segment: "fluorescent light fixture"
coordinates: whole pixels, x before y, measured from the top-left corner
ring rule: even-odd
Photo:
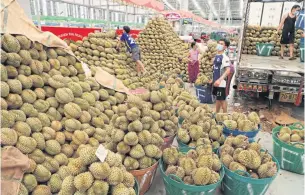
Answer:
[[[202,9],[203,8],[201,8],[196,0],[192,0],[192,4],[193,3],[195,7],[197,7],[199,11],[202,16],[202,17],[206,17],[205,11],[204,13]]]
[[[163,0],[163,1],[171,10],[175,10],[175,9],[167,0]]]

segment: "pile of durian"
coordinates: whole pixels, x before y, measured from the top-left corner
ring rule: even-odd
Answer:
[[[118,41],[116,37],[115,31],[107,31],[109,32],[90,33],[88,37],[84,37],[82,41],[76,41],[75,45],[71,42],[70,47],[79,60],[83,62],[88,64],[91,70],[93,75],[95,75],[97,66],[101,68],[111,74],[116,76],[116,78],[122,80],[123,84],[127,87],[131,89],[135,89],[143,86],[148,83],[152,80],[157,80],[160,76],[156,70],[150,71],[147,67],[146,69],[150,72],[141,78],[137,76],[136,67],[135,63],[132,59],[130,54],[127,52],[126,48],[122,43],[122,47],[118,51],[116,48]]]
[[[187,91],[184,90],[182,91],[181,92],[176,94],[176,96],[174,96],[173,106],[176,106],[178,109],[180,106],[189,105],[194,108],[194,106],[196,106],[200,104],[200,103],[197,99],[197,97],[192,95]],[[181,111],[184,110],[184,107],[181,107],[180,109]],[[181,117],[183,116],[178,115]]]
[[[156,90],[150,91],[139,96],[133,95],[128,96],[126,103],[118,105],[118,112],[113,116],[111,121],[112,129],[106,130],[103,131],[104,138],[107,139],[104,144],[106,148],[116,152],[121,155],[123,159],[123,163],[127,170],[145,169],[155,164],[162,155],[161,148],[164,142],[164,137],[173,136],[176,134],[178,127],[178,120],[172,108],[172,103],[170,99],[163,90],[158,91],[159,85]]]
[[[179,105],[178,112],[178,116],[184,119],[181,126],[178,131],[177,136],[178,140],[190,147],[194,148],[204,144],[207,145],[211,145],[213,149],[217,149],[221,145],[224,143],[225,137],[222,133],[223,129],[223,125],[217,125],[216,121],[212,118],[213,116],[212,109],[206,104],[200,104],[198,100],[192,99],[189,104],[183,104]]]
[[[31,166],[24,176],[20,194],[84,194],[106,194],[111,191],[115,194],[134,194],[132,188],[134,183],[132,175],[128,174],[122,165],[122,158],[119,154],[109,153],[105,162],[100,164],[95,155],[96,147],[103,142],[104,137],[103,132],[110,122],[114,114],[118,112],[118,105],[124,103],[126,95],[101,87],[93,77],[86,78],[81,63],[77,62],[76,58],[68,54],[62,48],[48,48],[37,42],[33,42],[24,36],[19,35],[3,34],[1,40],[1,147],[14,146],[29,157]]]
[[[143,31],[138,36],[137,42],[140,46],[142,54],[143,59],[143,63],[149,67],[150,71],[161,71],[161,73],[166,73],[171,72],[175,69],[179,69],[181,71],[179,73],[184,75],[187,74],[188,52],[189,47],[187,43],[183,43],[183,42],[176,33],[167,21],[162,17],[157,17],[150,20]],[[187,81],[188,77],[184,77],[184,81]]]
[[[211,79],[210,77],[206,76],[206,74],[200,73],[199,73],[197,78],[195,82],[195,85],[198,86],[205,86],[209,84]]]
[[[161,78],[160,83],[160,88],[165,88],[170,91],[173,97],[175,97],[183,91],[184,91],[184,83],[182,79],[177,76],[179,75],[175,74],[172,74],[168,76],[165,75]]]
[[[230,115],[226,113],[218,113],[216,114],[216,118],[217,122],[223,122],[221,123],[230,130],[236,130],[247,132],[251,131],[255,131],[259,129],[260,119],[260,118],[256,112],[250,112],[247,117],[245,114],[236,112],[234,112]]]
[[[185,184],[201,186],[213,184],[217,183],[220,179],[221,162],[216,154],[213,155],[212,148],[206,145],[199,147],[197,147],[196,150],[190,150],[185,154],[179,153],[178,149],[173,147],[165,149],[163,153],[163,160],[165,164],[166,169],[165,174],[168,175],[172,174],[175,175],[182,180]]]
[[[304,148],[304,145],[302,145],[304,142],[304,129],[292,129],[286,126],[285,126],[281,128],[277,136],[278,136],[279,140],[283,141],[284,142],[292,145],[299,148]]]
[[[242,51],[243,54],[249,54],[256,55],[257,53],[256,48],[256,44],[259,43],[270,43],[274,45],[274,48],[271,54],[273,56],[280,56],[280,49],[281,45],[280,42],[282,33],[281,29],[278,33],[276,27],[268,27],[252,26],[248,26],[246,30],[245,40]],[[294,53],[296,57],[300,57],[300,40],[302,36],[303,31],[302,30],[298,30],[296,29],[295,41],[294,46]],[[287,44],[284,49],[284,56],[289,56],[289,47]]]
[[[209,42],[207,46],[208,46],[208,50],[201,54],[200,57],[199,61],[200,63],[200,73],[201,73],[209,79],[207,80],[212,80],[213,78],[213,61],[216,55],[217,49],[216,51],[217,42]],[[203,85],[207,83],[204,80]]]
[[[230,170],[239,174],[246,177],[250,177],[256,179],[260,179],[274,177],[277,173],[277,164],[272,160],[272,156],[266,151],[261,151],[262,147],[258,142],[254,142],[250,143],[247,137],[243,135],[239,135],[235,137],[230,136],[226,138],[224,145],[219,148],[220,159],[224,165]]]

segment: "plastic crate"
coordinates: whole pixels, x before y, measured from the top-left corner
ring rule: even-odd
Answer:
[[[198,99],[200,102],[201,103],[209,104],[213,104],[212,89],[212,87],[210,86],[195,86],[196,91],[196,95]]]
[[[257,43],[256,46],[257,55],[260,56],[271,56],[271,52],[273,51],[274,47],[274,45],[273,44],[265,43],[267,44],[263,43]]]

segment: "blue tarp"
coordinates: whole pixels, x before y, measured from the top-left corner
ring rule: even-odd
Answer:
[[[304,10],[305,9],[301,10],[297,20],[296,23],[296,28],[299,29],[303,29],[304,31]]]

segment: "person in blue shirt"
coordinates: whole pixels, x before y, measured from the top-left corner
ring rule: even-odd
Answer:
[[[139,76],[142,72],[144,74],[146,71],[144,67],[144,65],[141,61],[141,54],[139,46],[137,45],[135,41],[129,34],[131,30],[130,27],[126,26],[124,26],[123,29],[123,33],[117,46],[117,49],[121,47],[120,46],[121,42],[125,43],[126,46],[129,53],[130,52],[132,55],[132,59],[136,62],[137,68],[137,72]]]
[[[218,113],[222,107],[223,111],[223,113],[227,113],[227,109],[226,96],[227,98],[226,88],[227,82],[226,84],[227,77],[230,73],[230,61],[229,57],[225,54],[226,49],[229,47],[230,43],[228,40],[224,39],[220,39],[218,42],[217,47],[217,53],[214,60],[213,71],[213,82],[212,80],[213,86],[213,93],[216,97],[216,113]]]

